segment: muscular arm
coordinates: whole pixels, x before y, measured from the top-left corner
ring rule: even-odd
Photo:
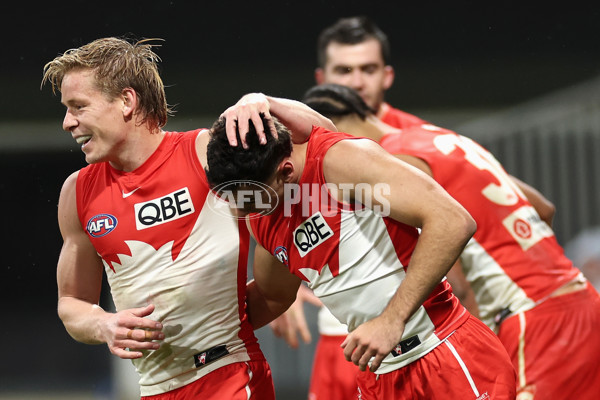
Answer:
[[[406,224],[421,228],[421,233],[409,264],[405,278],[385,309],[380,315],[351,332],[343,344],[346,357],[364,370],[371,357],[376,356],[371,365],[371,370],[376,370],[383,359],[401,339],[405,324],[450,269],[476,228],[475,222],[463,207],[457,202],[438,184],[426,174],[389,154],[371,140],[344,140],[331,147],[324,159],[324,174],[328,183],[366,183],[372,187],[379,183],[389,184],[389,193],[383,197],[371,196],[372,204],[385,208],[384,202],[389,202],[389,217]],[[359,153],[361,163],[347,163],[348,159],[356,158]]]
[[[73,173],[65,182],[61,191],[58,209],[58,219],[63,241],[57,267],[58,303],[58,314],[68,332],[75,340],[89,344],[107,343],[111,352],[123,358],[137,358],[142,356],[142,352],[124,350],[128,347],[134,349],[157,349],[159,345],[149,340],[165,338],[161,331],[152,331],[151,337],[141,330],[137,330],[131,338],[127,337],[129,330],[135,328],[162,329],[159,323],[142,317],[151,314],[154,309],[152,305],[143,308],[127,310],[116,314],[106,312],[98,305],[101,291],[103,269],[102,262],[81,226],[77,214],[75,189],[76,185],[77,173]]]
[[[479,316],[478,306],[475,299],[475,294],[465,276],[459,259],[453,266],[446,275],[455,295],[467,309],[472,314],[477,317]],[[431,169],[425,161],[416,157],[408,155],[396,155],[397,158],[408,163],[426,173],[430,176],[433,176]]]
[[[245,137],[248,131],[249,121],[253,123],[261,140],[266,141],[265,133],[268,128],[272,135],[277,136],[275,127],[270,118],[271,114],[276,117],[292,132],[292,140],[296,143],[304,143],[308,138],[314,125],[321,126],[327,129],[336,131],[336,127],[329,119],[318,113],[303,103],[293,100],[268,96],[261,93],[252,93],[244,96],[234,105],[228,108],[221,116],[226,118],[226,130],[231,146],[237,146],[236,129],[236,123],[245,149],[246,148]],[[264,127],[259,114],[263,114],[269,119],[270,123],[268,127]]]
[[[302,279],[290,273],[286,266],[280,262],[259,244],[256,244],[253,266],[253,271],[254,279],[247,284],[248,308],[249,320],[254,329],[258,329],[266,325],[286,311],[296,298],[296,294]]]

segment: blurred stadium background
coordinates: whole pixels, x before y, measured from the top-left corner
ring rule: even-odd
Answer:
[[[361,14],[370,15],[390,37],[397,79],[387,98],[393,105],[472,138],[489,148],[512,174],[535,186],[558,206],[554,230],[564,246],[581,231],[600,224],[600,62],[599,7],[568,8],[509,1],[490,6],[468,1],[436,6],[380,2],[286,1],[195,3],[161,0],[152,2],[68,2],[69,6],[18,2],[3,5],[0,127],[2,259],[0,266],[0,298],[5,309],[1,325],[0,399],[135,399],[136,378],[128,362],[113,360],[105,346],[86,346],[70,339],[56,315],[55,266],[61,243],[56,220],[56,207],[60,186],[68,174],[86,164],[76,144],[61,129],[63,109],[48,87],[39,90],[43,64],[64,50],[106,35],[164,38],[165,42],[159,50],[169,103],[176,105],[177,113],[166,127],[176,131],[209,126],[219,113],[245,93],[255,91],[296,99],[314,83],[315,41],[320,30],[340,17]],[[273,370],[279,399],[306,399],[314,343],[293,351],[263,328],[257,333]],[[307,310],[316,339],[313,308]]]

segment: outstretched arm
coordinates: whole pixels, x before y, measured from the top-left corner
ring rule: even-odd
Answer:
[[[378,205],[384,211],[389,206],[389,216],[402,223],[421,228],[421,233],[407,269],[407,274],[393,297],[379,316],[361,325],[350,333],[342,345],[346,358],[364,370],[372,356],[371,370],[375,372],[381,362],[400,341],[406,323],[451,268],[476,228],[475,222],[465,209],[428,175],[389,154],[374,142],[363,139],[341,141],[331,147],[324,159],[324,172],[327,182],[339,184],[344,183],[365,184],[373,189],[377,183],[387,185],[389,192],[376,197],[374,189],[368,198],[373,205]],[[354,158],[360,153],[360,163],[347,163],[348,159]]]
[[[274,137],[278,136],[270,115],[277,117],[292,133],[292,140],[296,143],[302,143],[307,140],[312,130],[313,125],[325,127],[330,130],[336,130],[335,125],[328,119],[301,102],[289,99],[267,96],[261,93],[251,93],[244,96],[235,104],[222,113],[221,117],[226,117],[226,130],[231,146],[237,146],[236,129],[239,131],[243,147],[247,148],[245,137],[249,130],[249,122],[254,125],[262,143],[266,143],[266,134],[267,128]],[[264,114],[269,123],[269,127],[264,127],[259,114]]]
[[[77,214],[75,191],[77,173],[73,173],[65,182],[60,195],[58,211],[59,226],[64,241],[59,258],[57,269],[58,299],[58,313],[67,331],[75,340],[89,344],[106,343],[113,354],[126,359],[142,357],[141,349],[157,349],[160,345],[152,340],[163,340],[162,326],[159,322],[145,318],[153,312],[154,306],[149,304],[145,307],[125,310],[118,313],[108,313],[98,306],[102,284],[103,264],[81,226]]]

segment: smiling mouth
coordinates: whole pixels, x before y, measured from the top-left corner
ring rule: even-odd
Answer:
[[[77,137],[76,140],[77,143],[82,145],[85,144],[91,140],[92,136],[79,136],[81,137]]]

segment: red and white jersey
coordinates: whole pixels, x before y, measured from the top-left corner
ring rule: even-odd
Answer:
[[[268,215],[251,215],[250,224],[257,242],[287,266],[291,272],[302,278],[338,320],[346,324],[351,331],[361,324],[379,315],[393,297],[405,276],[407,267],[418,238],[417,229],[380,215],[369,208],[341,203],[332,198],[327,190],[322,165],[324,157],[329,148],[340,140],[357,139],[344,133],[331,132],[318,127],[313,129],[307,145],[305,166],[293,198],[304,200],[294,201],[284,198],[284,204]],[[421,357],[433,349],[468,318],[468,314],[453,294],[449,284],[445,280],[438,284],[428,298],[407,323],[402,339],[421,344],[407,351],[401,351],[400,347],[386,358],[376,373],[385,373],[403,366]]]
[[[419,126],[427,122],[416,116],[403,111],[399,109],[393,107],[387,103],[382,103],[381,108],[382,113],[378,117],[387,124],[400,129],[406,129],[415,126]]]
[[[426,123],[425,121],[416,116],[392,107],[387,103],[383,103],[381,107],[382,111],[381,120],[389,125],[402,129],[409,128],[415,126],[419,126]],[[330,336],[345,335],[347,334],[347,326],[341,323],[324,307],[319,310],[318,317],[318,325],[319,333]]]
[[[205,174],[195,149],[196,132],[167,132],[160,146],[142,166],[131,172],[118,171],[106,163],[92,164],[80,170],[76,190],[78,214],[82,225],[103,262],[117,311],[153,303],[156,308],[149,318],[163,322],[165,338],[158,351],[144,351],[144,357],[132,360],[141,376],[140,384],[142,396],[158,394],[183,386],[220,367],[235,362],[263,358],[245,311],[245,292],[249,236],[245,225],[238,226],[237,219],[225,215],[230,209],[227,203],[215,197],[209,189]],[[225,344],[228,354],[204,366],[202,352]]]
[[[434,179],[470,213],[477,223],[478,229],[460,257],[466,276],[474,291],[482,321],[496,331],[495,318],[509,315],[530,309],[547,298],[555,290],[576,277],[580,273],[566,257],[551,228],[543,221],[518,187],[493,156],[474,141],[450,131],[431,125],[424,125],[384,136],[379,143],[391,154],[408,154],[424,160],[431,168]]]

